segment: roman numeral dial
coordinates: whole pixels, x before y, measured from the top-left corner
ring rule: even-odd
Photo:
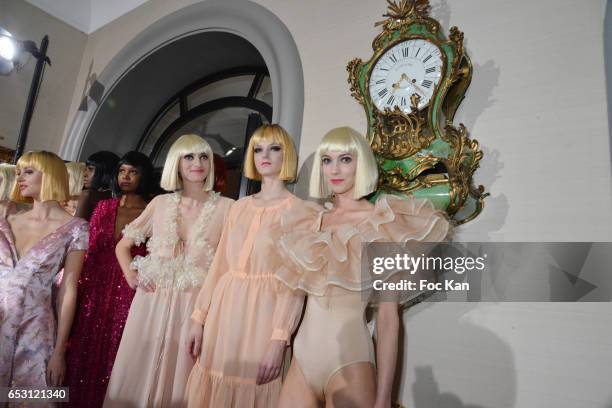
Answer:
[[[441,78],[443,66],[443,62],[440,49],[431,42],[421,39],[414,39],[397,43],[381,55],[374,65],[371,71],[368,86],[371,100],[378,110],[382,111],[386,108],[394,109],[396,105],[405,112],[410,112],[410,97],[416,93],[421,97],[418,108],[422,109],[428,105]]]

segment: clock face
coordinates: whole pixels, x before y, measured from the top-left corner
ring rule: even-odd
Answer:
[[[428,105],[434,90],[441,78],[442,60],[440,49],[431,42],[420,39],[402,41],[389,49],[378,59],[371,72],[369,83],[369,93],[371,99],[378,110],[382,111],[386,108],[394,109],[397,105],[403,112],[411,112],[410,96],[416,93],[421,97],[418,107],[420,109]]]

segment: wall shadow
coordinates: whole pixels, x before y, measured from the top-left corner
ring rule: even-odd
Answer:
[[[490,330],[460,318],[467,311],[460,308],[453,310],[438,311],[435,326],[444,327],[444,331],[449,333],[448,342],[441,346],[441,341],[433,341],[432,344],[423,345],[422,340],[413,346],[424,347],[429,351],[435,347],[437,356],[431,365],[416,364],[412,371],[405,371],[404,388],[404,398],[410,393],[413,401],[407,400],[403,402],[408,406],[418,408],[511,408],[515,406],[517,390],[517,374],[512,350],[504,340]],[[460,388],[462,392],[456,393],[445,389],[445,384],[451,383],[455,385],[455,390]],[[416,336],[407,331],[404,343],[411,347],[411,339]],[[478,398],[478,403],[466,401],[470,395],[482,397],[486,388],[486,397]],[[415,315],[406,317],[405,322],[409,325]],[[483,405],[483,398],[491,402]],[[407,388],[411,382],[410,392]]]

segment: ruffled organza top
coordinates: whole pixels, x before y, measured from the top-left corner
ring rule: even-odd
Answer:
[[[435,209],[429,200],[382,195],[378,199],[370,216],[357,224],[341,224],[321,231],[322,216],[329,210],[314,203],[300,207],[295,211],[287,214],[281,221],[282,233],[278,241],[279,250],[291,261],[290,265],[277,271],[276,278],[292,289],[303,291],[310,295],[319,296],[329,296],[339,293],[367,291],[371,289],[373,281],[381,278],[370,273],[363,273],[361,264],[362,244],[370,242],[385,242],[406,243],[410,241],[431,242],[439,242],[444,240],[450,232],[450,224],[444,212]]]

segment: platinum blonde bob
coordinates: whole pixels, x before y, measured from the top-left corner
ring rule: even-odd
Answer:
[[[4,163],[0,163],[0,201],[5,201],[10,200],[10,197],[15,181],[16,166],[12,164]]]
[[[183,186],[182,180],[179,169],[180,159],[187,154],[198,154],[205,153],[208,157],[210,164],[209,172],[204,183],[204,191],[209,191],[213,189],[215,176],[214,171],[213,152],[211,146],[201,137],[195,134],[186,134],[181,136],[174,142],[170,148],[165,161],[160,182],[161,188],[167,191],[174,191],[181,190]]]
[[[309,192],[311,197],[320,198],[325,198],[331,196],[331,191],[324,177],[321,164],[322,156],[331,151],[338,152],[349,153],[357,160],[354,191],[354,198],[359,199],[375,191],[378,183],[378,168],[376,160],[371,148],[365,137],[355,130],[349,127],[340,127],[331,130],[325,135],[315,153],[311,175]]]

